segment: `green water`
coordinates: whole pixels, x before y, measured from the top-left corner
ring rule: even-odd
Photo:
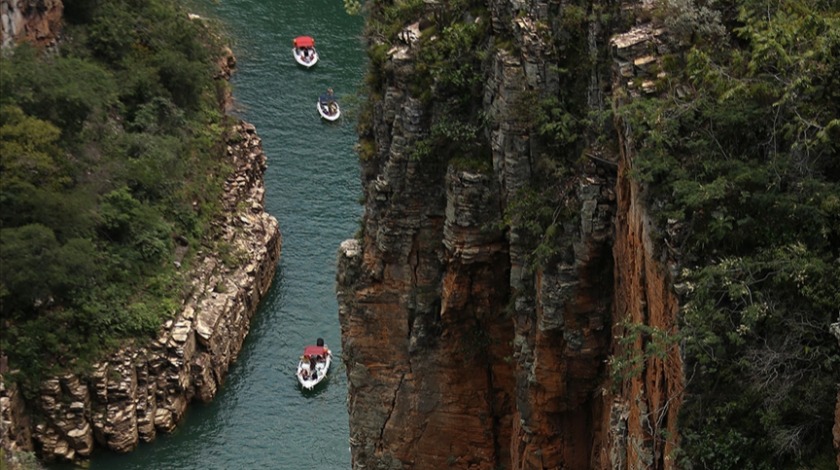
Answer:
[[[363,19],[345,15],[341,0],[221,0],[200,2],[198,14],[221,19],[233,39],[232,47],[238,60],[238,69],[232,80],[241,117],[255,125],[268,158],[268,169],[265,175],[267,210],[279,220],[284,242],[280,265],[272,288],[256,314],[241,354],[212,404],[192,404],[176,431],[125,455],[98,451],[92,460],[91,469],[337,469],[350,469],[348,418],[346,407],[346,377],[340,357],[340,334],[335,293],[335,260],[339,242],[354,235],[361,215],[359,169],[353,147],[356,141],[352,98],[362,80],[365,59],[361,37]],[[311,393],[302,392],[293,376],[301,347],[321,336],[336,354],[328,381]],[[302,34],[314,36],[321,61],[309,71],[298,66],[290,55],[292,38]],[[332,87],[343,106],[343,116],[336,124],[320,120],[316,108],[317,97],[328,87]]]

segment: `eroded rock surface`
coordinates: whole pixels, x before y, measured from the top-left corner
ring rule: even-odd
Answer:
[[[61,31],[61,24],[64,7],[62,0],[0,0],[0,48],[6,48],[22,40],[43,47],[55,46]]]
[[[432,174],[411,156],[411,149],[427,134],[425,108],[407,92],[416,58],[409,42],[390,48],[382,99],[376,103],[373,122],[376,155],[362,163],[362,179],[366,194],[362,237],[344,242],[339,250],[338,291],[343,346],[349,381],[350,441],[354,469],[464,468],[491,469],[671,468],[666,456],[679,436],[674,426],[682,389],[682,367],[676,349],[668,359],[644,362],[639,375],[612,382],[608,361],[613,354],[641,352],[643,341],[628,348],[616,340],[623,325],[639,322],[671,332],[679,305],[671,289],[669,257],[654,250],[645,208],[640,205],[640,190],[627,177],[635,148],[625,140],[620,150],[590,147],[583,160],[556,180],[558,212],[566,213],[558,230],[557,254],[548,265],[535,266],[525,228],[502,217],[542,168],[539,163],[548,150],[516,114],[525,97],[554,97],[561,93],[557,45],[547,41],[547,29],[562,38],[562,3],[496,0],[489,2],[492,35],[513,41],[509,47],[496,48],[486,65],[483,109],[491,126],[487,138],[493,161],[492,171],[450,169]],[[641,98],[655,92],[662,31],[640,23],[628,31],[611,32],[592,22],[584,42],[594,60],[581,98],[593,112],[604,112],[616,88],[624,99]],[[405,32],[401,37],[416,39],[422,30]],[[668,443],[657,437],[665,429],[672,434]],[[596,60],[609,61],[611,68],[597,65]]]

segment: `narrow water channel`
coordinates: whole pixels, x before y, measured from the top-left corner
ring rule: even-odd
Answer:
[[[221,20],[231,36],[238,65],[233,81],[240,116],[256,126],[269,162],[265,177],[267,210],[279,220],[284,242],[280,264],[272,289],[256,314],[240,356],[213,403],[192,405],[176,431],[123,456],[99,451],[92,460],[91,469],[244,469],[337,470],[350,468],[346,398],[346,378],[340,356],[340,334],[335,293],[335,258],[340,242],[356,233],[361,215],[359,169],[353,147],[356,141],[353,98],[362,80],[365,59],[361,35],[363,19],[346,15],[341,0],[200,0],[198,13]],[[298,387],[294,375],[297,359],[303,346],[322,336],[336,355],[328,381],[313,392],[305,393]],[[303,34],[314,36],[321,60],[309,71],[295,64],[291,54],[292,38]],[[317,97],[331,86],[342,105],[343,117],[335,124],[321,120],[316,109]]]

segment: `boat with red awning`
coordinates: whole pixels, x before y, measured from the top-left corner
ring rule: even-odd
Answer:
[[[315,49],[315,40],[309,36],[299,36],[293,39],[293,55],[297,63],[308,68],[316,64],[319,58],[317,51]]]
[[[326,378],[331,362],[331,353],[328,347],[324,345],[323,339],[318,338],[316,345],[309,345],[304,348],[303,354],[300,358],[296,374],[299,382],[304,389],[311,390]]]

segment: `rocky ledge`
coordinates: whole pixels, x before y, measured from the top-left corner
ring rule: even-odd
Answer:
[[[129,344],[95,366],[93,372],[85,377],[70,374],[44,381],[34,404],[37,411],[26,416],[18,392],[0,387],[1,442],[5,449],[31,451],[34,447],[45,461],[75,461],[88,458],[96,445],[118,452],[130,452],[140,443],[153,440],[158,432],[168,432],[174,429],[192,400],[210,401],[224,381],[230,366],[235,360],[249,331],[250,319],[271,284],[280,255],[282,241],[277,220],[264,211],[264,173],[267,161],[260,140],[252,125],[240,122],[228,143],[227,155],[234,170],[225,183],[224,212],[215,223],[217,245],[229,248],[224,256],[214,252],[199,252],[193,264],[191,290],[179,312],[163,326],[157,340],[142,346]]]

